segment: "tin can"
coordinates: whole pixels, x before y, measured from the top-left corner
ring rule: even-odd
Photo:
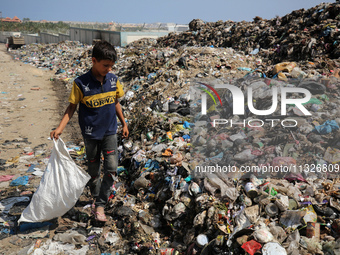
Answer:
[[[253,145],[254,147],[259,148],[263,148],[264,144],[261,142],[254,142]]]
[[[37,239],[34,245],[34,249],[40,248],[42,241],[41,239]]]
[[[154,136],[153,138],[153,132],[151,131],[149,132],[147,132],[146,136],[149,141],[152,140],[153,140]]]
[[[307,227],[306,236],[309,238],[315,237],[318,241],[320,238],[320,225],[319,223],[311,222],[307,222]]]
[[[288,209],[291,210],[297,210],[298,208],[298,203],[294,198],[290,198],[289,201],[289,205]]]
[[[315,112],[319,111],[322,107],[321,106],[316,104],[312,104],[310,109]]]
[[[258,194],[258,192],[256,188],[252,182],[248,182],[245,186],[245,190],[248,197],[251,198],[255,198]]]
[[[277,216],[279,211],[278,207],[274,203],[270,203],[265,207],[265,211],[268,216],[273,217]]]

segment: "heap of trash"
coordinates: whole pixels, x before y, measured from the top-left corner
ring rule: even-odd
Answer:
[[[113,71],[123,83],[125,95],[121,103],[129,127],[130,137],[119,141],[119,165],[110,200],[105,211],[109,219],[103,226],[95,222],[91,210],[91,198],[87,186],[73,208],[64,215],[53,220],[37,223],[17,223],[22,211],[26,208],[38,186],[52,149],[45,145],[35,148],[26,147],[20,157],[0,160],[0,167],[7,173],[15,169],[22,169],[21,176],[1,175],[0,207],[1,213],[0,239],[18,248],[15,254],[184,254],[340,254],[340,128],[340,91],[338,51],[339,4],[321,4],[308,10],[299,10],[280,18],[265,20],[258,17],[252,22],[208,22],[193,20],[190,24],[190,31],[157,39],[144,39],[117,50],[119,58]],[[91,46],[68,41],[59,44],[29,45],[12,52],[15,59],[56,72],[52,79],[64,81],[65,91],[70,91],[74,77],[86,72],[91,66]],[[74,161],[86,171],[86,155],[83,143],[75,144],[70,141],[66,145]],[[226,83],[245,93],[243,101],[235,101],[235,93],[223,88]],[[255,115],[256,111],[270,111],[265,115]],[[278,103],[286,98],[292,101],[282,105]],[[242,113],[234,115],[236,107]],[[26,141],[11,141],[18,144]]]
[[[248,22],[244,21],[240,22],[229,21],[205,22],[199,19],[192,20],[189,24],[189,31],[179,34],[173,33],[169,36],[158,39],[160,46],[178,48],[182,46],[201,46],[230,47],[234,49],[243,51],[247,54],[255,55],[259,55],[264,59],[272,63],[282,62],[284,60],[299,61],[319,57],[327,57],[333,59],[340,58],[339,41],[340,4],[336,3],[322,3],[314,7],[307,10],[304,9],[296,10],[282,17],[278,17],[268,20],[256,16],[252,22]]]

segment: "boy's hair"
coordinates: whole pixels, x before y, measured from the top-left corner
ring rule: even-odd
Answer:
[[[94,46],[92,52],[92,57],[96,58],[98,61],[105,60],[110,60],[114,62],[117,60],[117,54],[115,49],[113,45],[106,41],[98,41]]]

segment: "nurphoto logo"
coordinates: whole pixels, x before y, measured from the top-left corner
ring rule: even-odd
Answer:
[[[306,88],[290,87],[285,87],[281,86],[275,87],[271,87],[272,95],[272,103],[269,109],[262,110],[254,108],[253,92],[253,88],[249,86],[247,89],[247,100],[245,103],[245,96],[242,90],[234,85],[226,84],[218,84],[213,87],[213,86],[200,82],[199,84],[205,86],[205,88],[199,87],[199,89],[206,93],[201,93],[201,115],[207,115],[207,94],[211,97],[215,104],[217,105],[216,101],[211,92],[206,89],[210,89],[217,97],[222,107],[224,107],[220,96],[215,89],[228,89],[232,96],[232,115],[244,115],[246,110],[255,115],[260,116],[269,116],[275,112],[279,103],[278,95],[280,95],[281,116],[287,116],[287,106],[293,105],[300,110],[303,115],[307,116],[311,116],[311,113],[305,108],[303,104],[308,102],[311,98],[311,94]],[[212,123],[213,127],[217,125],[225,125],[229,123],[230,126],[237,125],[259,126],[263,126],[266,121],[271,123],[273,128],[276,121],[280,121],[282,126],[287,127],[293,127],[297,126],[297,121],[293,119],[286,119],[282,120],[278,119],[252,119],[247,121],[245,120],[236,122],[232,120],[222,119],[214,119]],[[289,98],[289,95],[294,93],[304,94],[304,97],[300,98]],[[252,125],[252,123],[256,123],[256,125]],[[290,122],[292,124],[286,124]]]

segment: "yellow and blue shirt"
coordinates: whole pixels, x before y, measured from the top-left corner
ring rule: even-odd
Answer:
[[[69,97],[69,102],[73,104],[79,104],[79,123],[83,136],[88,139],[92,139],[101,140],[104,136],[116,134],[117,126],[117,122],[115,104],[116,100],[124,95],[121,83],[119,81],[116,75],[109,73],[104,78],[103,84],[95,78],[90,70],[85,74],[75,79],[71,93]]]

